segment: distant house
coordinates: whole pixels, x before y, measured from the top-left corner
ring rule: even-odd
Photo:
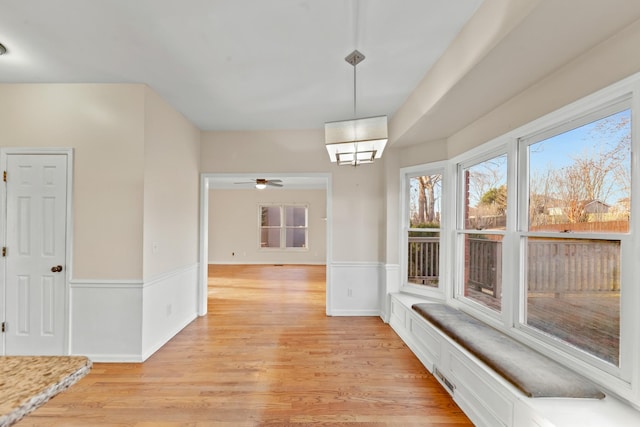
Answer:
[[[586,214],[599,214],[608,213],[612,206],[599,200],[585,200],[579,202],[577,207],[582,210]],[[553,216],[564,216],[568,209],[569,209],[566,204],[557,199],[547,199],[547,203],[544,209],[546,215]]]
[[[596,214],[609,213],[610,209],[611,209],[611,205],[598,200],[592,200],[590,201],[584,201],[584,206],[583,208],[586,214]]]

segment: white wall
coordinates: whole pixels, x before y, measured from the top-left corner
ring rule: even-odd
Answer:
[[[7,147],[47,147],[70,148],[74,149],[73,204],[73,237],[71,259],[66,261],[69,272],[69,353],[90,355],[96,361],[140,361],[165,342],[195,316],[197,283],[198,200],[200,132],[147,87],[140,84],[0,84],[0,144]],[[153,242],[158,242],[158,251],[153,252]]]
[[[0,84],[0,145],[7,147],[57,147],[74,149],[73,239],[73,278],[119,280],[139,279],[142,275],[142,254],[144,135],[144,86],[127,84]]]
[[[199,178],[200,132],[196,127],[170,106],[157,94],[145,86],[145,99],[144,170],[144,204],[143,239],[144,251],[143,276],[146,281],[155,276],[188,266],[193,266],[198,260]]]
[[[453,157],[470,149],[531,121],[635,73],[640,71],[640,57],[637,53],[637,48],[640,43],[640,21],[638,21],[569,62],[537,83],[484,116],[448,138],[448,158]]]
[[[336,306],[336,313],[331,312],[332,307],[328,307],[329,314],[349,315],[354,314],[378,314],[380,309],[379,298],[382,280],[380,265],[385,256],[384,239],[385,230],[383,170],[382,162],[358,167],[339,167],[330,162],[324,144],[324,134],[322,130],[304,130],[282,131],[272,131],[202,132],[201,172],[206,173],[251,173],[255,174],[264,173],[274,174],[283,173],[330,173],[332,184],[328,227],[331,226],[332,243],[327,252],[332,255],[328,260],[329,305]],[[356,274],[364,268],[367,274]]]
[[[143,360],[150,356],[197,316],[198,276],[199,196],[199,181],[200,131],[149,88],[145,86],[144,191],[143,250],[142,331],[141,356]]]
[[[211,190],[209,194],[209,250],[208,257],[211,264],[326,264],[326,190],[243,189],[241,190]],[[308,204],[308,250],[260,250],[258,208],[259,204]]]
[[[374,164],[355,167],[336,166],[330,162],[324,144],[324,134],[322,130],[287,131],[203,132],[201,160],[201,172],[206,173],[331,173],[333,186],[332,190],[333,198],[333,260],[338,261],[380,262],[384,258],[383,241],[383,168],[380,162]]]

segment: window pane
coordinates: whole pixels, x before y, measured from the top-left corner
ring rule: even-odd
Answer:
[[[408,278],[408,283],[422,285],[437,288],[439,285],[440,232],[424,232],[410,231],[408,239],[408,266],[407,270]]]
[[[430,175],[409,178],[409,189],[410,193],[409,202],[409,212],[410,216],[409,220],[410,228],[440,228],[441,202],[441,191],[442,175],[438,174]]]
[[[285,209],[285,226],[295,226],[306,227],[306,207],[287,206]]]
[[[261,228],[261,247],[274,248],[280,248],[280,228]]]
[[[464,295],[468,298],[497,311],[501,311],[502,276],[502,236],[498,235],[476,234],[464,234]]]
[[[280,206],[261,206],[261,226],[273,226],[278,227],[281,225],[280,220],[281,219],[280,214]]]
[[[306,247],[306,240],[307,228],[286,228],[286,247],[295,248],[302,248]]]
[[[527,309],[526,324],[615,365],[619,364],[620,304],[620,242],[603,240],[528,238],[527,245]]]
[[[507,158],[505,154],[464,169],[463,176],[465,199],[464,215],[465,221],[464,228],[480,230],[486,229],[497,230],[504,230],[506,226],[507,204]]]
[[[598,120],[533,144],[529,145],[529,231],[619,232],[629,232],[631,181],[631,110],[625,110],[616,114]]]

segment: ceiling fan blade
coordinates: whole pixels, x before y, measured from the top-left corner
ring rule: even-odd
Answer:
[[[266,183],[268,186],[279,187],[283,187],[283,184],[277,183],[279,182],[274,182],[274,179],[270,181],[266,181],[268,182]],[[275,180],[275,181],[280,181],[279,180]]]
[[[278,179],[273,179],[271,180],[267,180],[268,182],[275,183],[282,183],[282,180]]]
[[[235,182],[232,184],[255,184],[255,181],[246,181],[244,182]]]

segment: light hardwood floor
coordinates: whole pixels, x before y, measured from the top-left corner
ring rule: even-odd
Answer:
[[[143,364],[95,364],[91,373],[70,389],[60,394],[20,422],[19,426],[37,425],[200,426],[364,425],[371,426],[472,426],[470,422],[448,395],[391,329],[377,317],[326,317],[325,312],[325,268],[321,266],[210,266],[209,315],[197,319]]]

